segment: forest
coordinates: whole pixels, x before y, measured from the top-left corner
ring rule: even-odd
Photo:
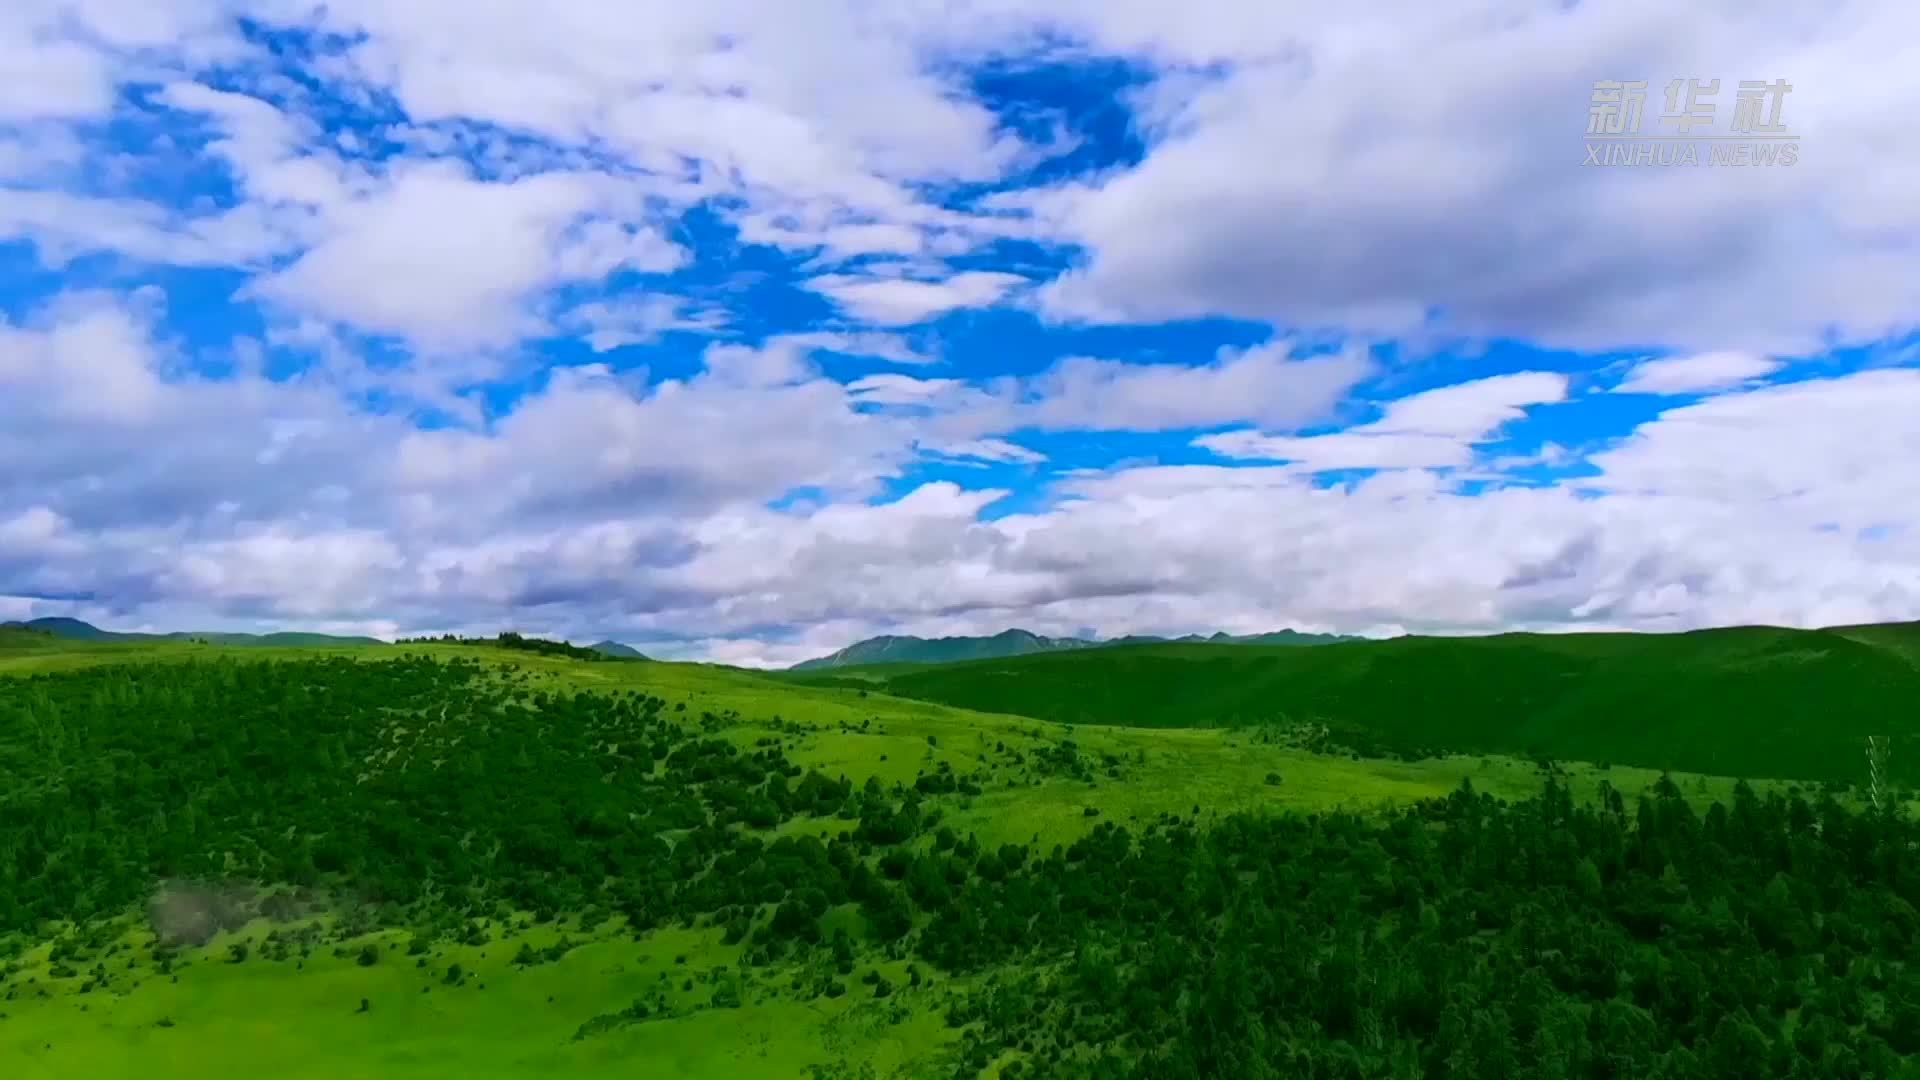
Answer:
[[[1082,724],[1182,727],[1312,723],[1330,728],[1345,742],[1395,753],[1453,750],[1619,763],[1736,776],[1846,782],[1858,780],[1863,738],[1888,734],[1899,748],[1891,765],[1906,783],[1920,783],[1920,733],[1911,722],[1912,704],[1920,695],[1920,623],[1804,630],[1774,627],[1728,627],[1677,634],[1626,633],[1504,634],[1479,637],[1416,636],[1293,647],[1164,644],[1109,647],[940,664],[886,665],[794,672],[787,678],[819,685],[858,686],[949,705]]]
[[[504,631],[491,638],[464,637],[450,633],[438,636],[402,638],[396,642],[401,645],[417,644],[453,644],[475,646],[485,646],[593,662],[624,659],[591,647],[575,645],[569,642],[524,636],[514,631]]]
[[[1758,794],[1744,783],[1701,813],[1667,780],[1630,800],[1614,789],[1582,802],[1547,774],[1537,797],[1508,801],[1471,788],[1382,814],[1167,814],[1135,824],[1101,821],[1067,845],[988,844],[947,824],[956,800],[1019,782],[1011,758],[967,773],[931,768],[909,783],[861,782],[794,764],[780,719],[750,745],[725,735],[731,719],[641,692],[564,692],[479,660],[404,654],[394,659],[201,660],[105,667],[0,680],[0,976],[8,1001],[65,987],[113,989],[130,969],[159,970],[221,928],[335,909],[342,945],[380,928],[407,928],[421,945],[475,934],[477,923],[536,926],[588,911],[638,937],[666,927],[719,927],[752,969],[791,971],[804,996],[884,998],[907,988],[875,974],[872,958],[909,961],[911,986],[943,985],[952,1077],[1920,1078],[1920,826],[1901,814],[1847,806],[1822,789]],[[157,934],[130,958],[85,929],[143,911]],[[150,907],[161,884],[218,898],[183,917]],[[603,1027],[651,1022],[658,1001],[607,1001]],[[33,981],[19,957],[51,935],[57,939],[48,981]],[[228,957],[235,964],[296,964],[283,946]],[[1069,740],[1044,767],[1091,777]]]

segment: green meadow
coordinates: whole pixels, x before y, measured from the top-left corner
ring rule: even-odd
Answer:
[[[1448,978],[1499,987],[1504,935],[1537,933],[1546,917],[1516,897],[1619,893],[1623,913],[1695,859],[1589,854],[1592,882],[1538,869],[1526,843],[1612,850],[1640,830],[1667,829],[1692,844],[1819,800],[1837,838],[1868,813],[1858,789],[1823,791],[1853,719],[1832,715],[1712,756],[1779,766],[1734,777],[1658,768],[1703,753],[1649,742],[1650,721],[1612,712],[1636,699],[1587,687],[1517,735],[1511,723],[1584,663],[1616,680],[1630,658],[1652,679],[1704,662],[1693,653],[1658,669],[1633,644],[1509,641],[1463,659],[1361,653],[1355,646],[1108,649],[807,680],[703,665],[573,659],[466,645],[278,647],[161,642],[79,643],[0,638],[0,868],[20,894],[0,910],[0,1074],[9,1077],[868,1077],[1212,1075],[1278,1029],[1319,1075],[1452,1075],[1422,1056],[1448,1014],[1383,1004],[1386,1027],[1341,1028],[1343,1013],[1260,1029],[1221,1028],[1221,1046],[1180,1044],[1193,1010],[1235,1010],[1200,991],[1233,979],[1214,937],[1267,942],[1207,881],[1213,859],[1308,905],[1333,904],[1303,948],[1337,966],[1357,947],[1384,966],[1428,964],[1418,947],[1355,944],[1333,928],[1352,911],[1386,941],[1400,928],[1441,938],[1493,909],[1514,911],[1477,930],[1496,950]],[[1722,647],[1713,672],[1680,687],[1696,706],[1736,668],[1777,694],[1783,668],[1869,704],[1888,691],[1847,678],[1903,679],[1896,648],[1850,641],[1810,656],[1761,639]],[[1883,969],[1856,1019],[1822,997],[1750,1023],[1773,1046],[1832,1010],[1821,1046],[1866,1032],[1891,1049],[1833,1061],[1832,1070],[1898,1061],[1911,970]],[[1344,860],[1419,839],[1402,824],[1420,806],[1456,837],[1513,815],[1483,856],[1395,855],[1437,881],[1479,865],[1485,881],[1421,889],[1395,876],[1351,878]],[[1715,1037],[1638,1000],[1624,965],[1619,1000],[1648,1014],[1643,1075],[1699,1075]],[[1342,725],[1316,729],[1251,705],[1278,696],[1394,735],[1393,753],[1369,757],[1340,742]],[[722,873],[809,844],[821,890],[763,882],[748,896]],[[221,909],[212,932],[181,942],[151,902],[186,895]],[[1272,829],[1291,866],[1245,863],[1245,830]],[[1721,867],[1729,903],[1761,894],[1771,869]],[[1173,894],[1145,883],[1152,859],[1197,859]],[[1221,913],[1191,926],[1147,897],[1183,893]],[[1035,889],[1059,894],[1014,930],[992,921]],[[1624,915],[1618,953],[1668,964]],[[1265,1010],[1320,1008],[1306,983],[1274,993]],[[1332,656],[1334,672],[1296,686],[1298,657]],[[1599,734],[1565,731],[1584,708],[1618,717]],[[1702,919],[1721,918],[1706,879],[1692,885]],[[1894,913],[1913,880],[1904,868],[1884,886]],[[1103,892],[1142,898],[1131,915],[1092,899]],[[823,792],[812,811],[788,799],[789,785]],[[1283,883],[1317,865],[1318,894]],[[1676,740],[1724,730],[1719,720],[1679,728]],[[1586,762],[1521,754],[1585,747]],[[1145,997],[1160,983],[1189,988],[1154,1005]],[[1408,743],[1474,751],[1409,753]]]
[[[1458,750],[1616,763],[1730,775],[1849,782],[1860,778],[1864,737],[1885,734],[1896,740],[1893,765],[1906,780],[1920,776],[1920,728],[1912,718],[1920,695],[1920,626],[1906,624],[1817,630],[1747,627],[1674,634],[1509,634],[1472,638],[1411,637],[1295,648],[1153,645],[1054,653],[936,665],[877,665],[788,674],[782,677],[816,685],[857,686],[963,707],[1071,722],[1178,728],[1309,721],[1328,725],[1349,741],[1386,752]]]

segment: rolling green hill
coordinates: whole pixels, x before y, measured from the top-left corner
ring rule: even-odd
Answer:
[[[81,620],[61,617],[47,617],[21,622],[11,622],[0,624],[0,629],[13,630],[27,630],[62,638],[86,641],[101,641],[121,639],[128,636],[105,631]]]
[[[863,640],[830,655],[795,664],[789,671],[804,672],[872,665],[946,663],[1149,643],[1194,643],[1272,645],[1318,645],[1353,639],[1336,635],[1308,634],[1289,629],[1268,633],[1235,636],[1220,632],[1209,636],[1193,635],[1172,639],[1138,634],[1110,640],[1072,637],[1046,637],[1019,628],[984,637],[950,637],[931,639],[912,636],[887,635]]]
[[[1831,629],[1832,633],[1854,640],[1884,648],[1907,657],[1915,666],[1920,666],[1920,622],[1873,624],[1837,627]]]
[[[611,640],[603,640],[592,645],[588,648],[604,655],[624,659],[644,660],[649,659],[644,653],[630,646]]]
[[[1916,941],[1911,822],[1778,783],[1464,754],[1396,762],[1271,742],[1237,729],[1059,725],[711,665],[612,662],[514,642],[410,642],[389,650],[191,646],[177,642],[80,642],[19,628],[1,631],[0,697],[0,1064],[0,1076],[371,1078],[670,1076],[768,1080],[1212,1076],[1755,1076],[1755,1054],[1789,1058],[1804,1076],[1908,1076],[1920,1024],[1920,977],[1887,958]],[[1566,655],[1620,659],[1639,642],[1510,639],[1482,672],[1535,671],[1514,693],[1537,699]],[[1036,663],[1104,653],[1155,674],[1205,656],[1245,664],[1296,650],[1153,645],[1028,658]],[[1715,647],[1719,663],[1780,664],[1778,633],[1737,631]],[[1616,1072],[1517,1069],[1520,1056],[1618,1063]],[[877,668],[904,679],[1017,664]],[[1446,641],[1385,642],[1418,658]],[[1788,1021],[1772,1003],[1802,1001]]]
[[[229,632],[178,631],[163,633],[121,632],[104,630],[82,620],[63,617],[48,617],[3,625],[38,631],[68,640],[101,642],[194,641],[225,645],[274,647],[320,645],[386,645],[381,639],[363,636],[348,636],[286,631],[261,634]]]
[[[19,652],[34,651],[52,651],[72,644],[42,630],[29,629],[22,624],[0,624],[0,650]]]
[[[1021,629],[1010,629],[989,637],[950,637],[930,639],[907,635],[887,635],[863,640],[829,655],[795,664],[791,671],[805,671],[873,664],[913,663],[941,663],[1087,648],[1096,643],[1086,639],[1045,637]]]
[[[1730,774],[1857,782],[1863,775],[1863,738],[1870,733],[1893,735],[1895,776],[1920,776],[1920,671],[1908,650],[1911,626],[1812,631],[1751,627],[1672,634],[1509,634],[1476,638],[1414,637],[1300,649],[1195,645],[1149,645],[901,669],[866,669],[842,673],[896,694],[970,708],[1075,723],[1177,727],[1316,722],[1348,736],[1403,750],[1437,747],[1601,761]]]
[[[19,629],[1,632],[0,722],[0,1075],[11,1078],[273,1076],[291,1080],[442,1077],[873,1079],[1278,1076],[1742,1077],[1768,1074],[1776,1058],[1806,1077],[1911,1076],[1920,1050],[1920,972],[1898,961],[1920,936],[1911,820],[1778,783],[1457,754],[1413,762],[1347,757],[1221,728],[1074,727],[707,665],[609,662],[491,642],[411,642],[388,650],[79,642]],[[1140,659],[1258,655],[1258,648],[1159,646],[1110,653]],[[1721,650],[1771,663],[1764,640]]]

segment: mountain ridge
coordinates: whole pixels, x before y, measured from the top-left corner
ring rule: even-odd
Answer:
[[[1359,639],[1341,635],[1311,634],[1289,629],[1253,635],[1231,635],[1221,631],[1211,635],[1191,634],[1175,638],[1150,635],[1128,635],[1117,638],[1050,637],[1012,627],[993,635],[928,638],[911,635],[882,635],[862,640],[828,655],[800,662],[785,670],[806,671],[872,664],[907,663],[942,663],[990,659],[1093,648],[1148,644],[1195,643],[1267,645],[1319,645]]]
[[[381,639],[365,636],[337,635],[292,631],[277,631],[258,634],[254,633],[209,631],[133,632],[109,631],[81,620],[68,617],[42,617],[29,620],[17,620],[0,623],[0,629],[20,629],[48,634],[61,639],[109,643],[116,642],[205,641],[210,643],[245,646],[278,646],[324,644],[345,645],[388,645]]]
[[[1334,742],[1364,756],[1424,756],[1445,752],[1533,756],[1725,775],[1850,782],[1860,779],[1867,736],[1890,738],[1892,774],[1905,783],[1920,777],[1920,728],[1912,722],[1910,703],[1920,696],[1920,624],[1906,623],[1811,629],[1742,625],[1675,632],[1504,633],[1480,636],[1409,636],[1342,643],[1324,649],[1223,647],[1202,643],[1145,644],[1123,651],[1085,650],[818,675],[809,680],[979,711],[1071,724],[1150,728],[1229,728],[1271,733],[1320,728]]]
[[[628,645],[608,639],[591,644],[588,648],[604,655],[618,658],[644,660],[651,659],[647,655]]]
[[[62,640],[112,643],[204,641],[213,644],[244,646],[351,645],[385,646],[393,643],[369,636],[339,635],[294,631],[276,631],[264,633],[201,631],[140,632],[107,630],[77,618],[53,616],[0,622],[0,630],[24,631],[46,635]],[[607,639],[582,648],[613,658],[643,660],[651,658],[629,645]]]

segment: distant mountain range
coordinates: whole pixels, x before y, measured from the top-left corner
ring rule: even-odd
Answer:
[[[31,620],[0,623],[0,630],[24,630],[48,634],[63,639],[102,642],[181,641],[201,640],[214,644],[244,646],[385,645],[390,643],[374,637],[333,635],[301,632],[275,632],[262,634],[182,631],[159,633],[119,632],[105,630],[81,620],[63,617],[45,617]],[[648,659],[644,654],[630,646],[610,640],[605,640],[584,648],[611,657],[629,659]]]
[[[276,632],[263,634],[181,631],[162,633],[117,632],[104,630],[81,620],[62,617],[46,617],[19,622],[0,623],[0,629],[25,629],[68,639],[103,642],[173,641],[199,640],[226,645],[285,646],[314,645],[379,645],[387,643],[376,638],[361,636],[344,636],[297,632]]]
[[[649,659],[646,655],[630,646],[610,640],[603,640],[592,645],[588,648],[605,655],[618,658],[643,660]]]
[[[813,670],[873,664],[906,663],[942,663],[1135,644],[1192,643],[1267,645],[1320,645],[1356,639],[1340,635],[1312,634],[1288,630],[1253,635],[1195,634],[1175,638],[1135,635],[1107,640],[1072,637],[1047,637],[1020,629],[1010,629],[988,637],[948,637],[931,639],[914,636],[888,635],[863,640],[827,656],[801,662],[788,670]]]
[[[936,663],[997,658],[1080,649],[1170,642],[1264,645],[1318,645],[1354,639],[1338,635],[1309,634],[1291,630],[1238,636],[1220,633],[1173,638],[1133,635],[1107,640],[1073,637],[1047,637],[1020,629],[1010,629],[991,636],[928,638],[890,634],[861,641],[830,655],[798,663],[788,670],[817,670],[869,664]],[[20,622],[0,623],[0,629],[26,629],[65,639],[100,642],[182,641],[201,640],[215,644],[241,646],[388,645],[379,638],[298,632],[249,633],[180,631],[161,633],[107,631],[77,618],[47,617]],[[646,660],[648,656],[633,647],[605,639],[585,648],[609,657]]]

